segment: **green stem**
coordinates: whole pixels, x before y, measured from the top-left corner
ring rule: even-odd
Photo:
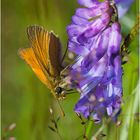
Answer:
[[[103,124],[95,134],[96,135],[92,136],[91,140],[95,140],[96,137],[99,136],[99,135],[103,130],[105,126],[105,124]]]
[[[87,127],[86,132],[86,136],[89,136],[91,131],[93,127],[93,121],[90,121]]]

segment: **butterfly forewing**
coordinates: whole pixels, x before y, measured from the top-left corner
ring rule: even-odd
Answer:
[[[61,68],[60,60],[61,50],[61,46],[59,38],[51,32],[46,31],[46,30],[39,26],[30,26],[27,30],[29,41],[30,39],[31,45],[39,63],[40,63],[42,64],[39,64],[43,66],[42,70],[43,69],[48,72],[50,76],[55,77],[59,76],[59,75]]]
[[[42,27],[38,26],[31,26],[27,28],[27,33],[30,43],[31,46],[37,59],[37,60],[41,66],[44,71],[45,69],[45,73],[47,71],[49,74],[49,62],[48,64],[49,59],[48,61],[49,57],[48,59],[49,54],[48,50],[49,46],[50,38],[49,32],[44,30]]]

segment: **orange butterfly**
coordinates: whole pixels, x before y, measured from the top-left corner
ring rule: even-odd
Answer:
[[[25,60],[28,65],[29,65],[40,80],[50,89],[52,94],[58,99],[63,99],[65,96],[65,88],[59,85],[62,84],[60,73],[62,71],[61,60],[60,55],[61,57],[61,46],[59,38],[52,32],[49,32],[43,28],[35,25],[36,26],[31,26],[27,28],[27,33],[30,43],[31,48],[19,49],[19,52],[18,52],[21,58]]]

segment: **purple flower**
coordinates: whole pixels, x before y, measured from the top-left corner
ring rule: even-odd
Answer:
[[[69,50],[75,53],[77,57],[76,58],[75,63],[71,66],[69,75],[71,79],[71,86],[77,89],[80,93],[80,98],[78,102],[75,107],[75,112],[82,114],[85,118],[92,116],[94,120],[100,121],[105,114],[113,118],[115,117],[114,114],[115,111],[120,109],[122,93],[122,71],[121,64],[120,47],[121,39],[122,39],[120,26],[117,20],[117,16],[114,20],[113,17],[117,14],[116,12],[114,16],[115,9],[110,4],[108,0],[101,2],[89,0],[79,0],[80,4],[89,7],[87,8],[78,8],[75,14],[72,18],[72,24],[67,27],[67,31],[69,36]]]

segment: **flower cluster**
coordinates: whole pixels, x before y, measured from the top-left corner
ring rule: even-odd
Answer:
[[[78,90],[80,94],[80,98],[78,102],[75,107],[75,111],[79,114],[83,114],[83,116],[87,118],[91,115],[96,122],[100,122],[103,116],[106,114],[114,119],[114,113],[116,110],[120,110],[121,101],[122,93],[122,72],[121,63],[120,48],[121,38],[122,40],[120,24],[118,23],[117,14],[117,10],[115,7],[114,3],[112,3],[108,0],[106,0],[103,2],[98,2],[98,0],[78,0],[79,4],[86,7],[84,8],[78,8],[75,14],[72,18],[72,24],[67,27],[67,31],[69,36],[69,42],[68,46],[70,51],[76,54],[76,58],[75,63],[71,66],[70,71],[71,85]]]

